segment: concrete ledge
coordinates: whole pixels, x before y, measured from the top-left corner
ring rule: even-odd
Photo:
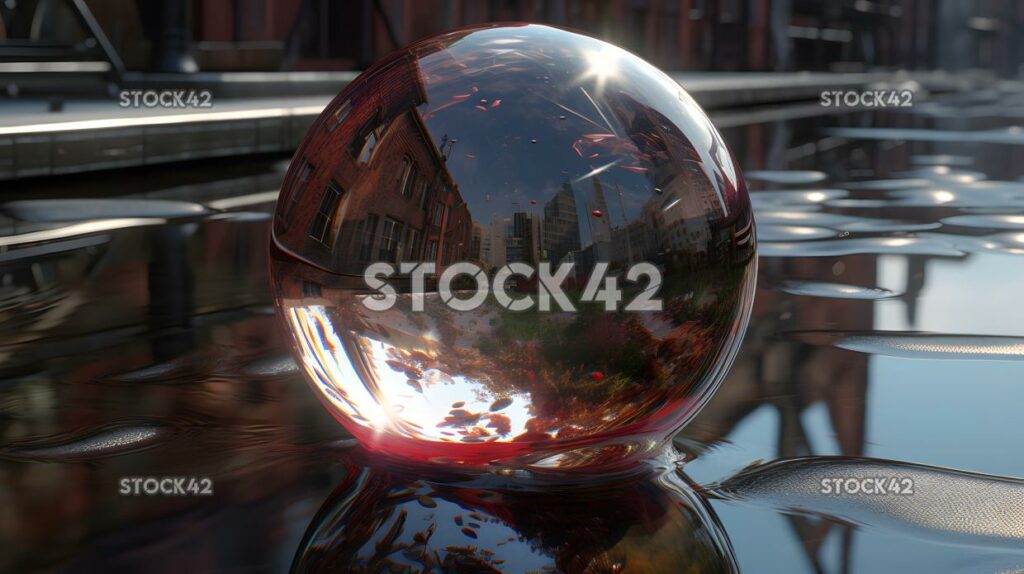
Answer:
[[[6,114],[0,124],[0,180],[34,176],[56,175],[205,158],[290,151],[298,145],[309,126],[326,103],[326,98],[305,99],[284,101],[237,101],[208,110],[179,111],[124,109],[111,102],[95,103],[69,107],[68,111],[54,114]]]

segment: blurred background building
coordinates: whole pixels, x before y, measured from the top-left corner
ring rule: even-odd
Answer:
[[[859,71],[883,69],[987,69],[1004,76],[1018,74],[1024,48],[1024,3],[1014,0],[347,0],[7,0],[0,5],[0,62],[20,64],[14,71],[101,73],[148,72],[360,70],[396,47],[445,30],[488,21],[534,21],[581,29],[625,47],[664,69],[715,71]]]

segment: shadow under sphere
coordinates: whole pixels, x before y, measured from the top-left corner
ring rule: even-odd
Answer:
[[[630,53],[594,38],[547,26],[511,24],[476,27],[434,37],[402,49],[361,75],[334,99],[308,133],[287,174],[275,215],[272,277],[281,317],[292,333],[301,364],[325,406],[366,446],[379,452],[425,461],[550,469],[603,469],[651,455],[706,402],[729,368],[745,329],[756,275],[755,234],[749,198],[739,170],[723,140],[691,97],[669,77]],[[444,277],[458,266],[478,271]]]

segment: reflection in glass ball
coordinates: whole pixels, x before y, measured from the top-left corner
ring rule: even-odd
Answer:
[[[705,403],[727,372],[743,335],[752,300],[756,265],[753,216],[742,176],[724,142],[694,101],[671,78],[624,50],[583,35],[540,25],[493,25],[461,30],[421,41],[374,66],[342,90],[313,125],[289,168],[275,214],[272,276],[279,313],[291,331],[300,362],[325,406],[369,449],[393,455],[458,464],[545,469],[607,469],[653,453]]]
[[[663,468],[596,483],[548,485],[524,489],[521,482],[512,487],[493,477],[446,476],[417,469],[358,465],[348,461],[345,477],[326,500],[308,528],[294,558],[291,571],[296,574],[327,572],[368,573],[403,572],[434,573],[532,573],[545,574],[730,573],[739,572],[730,542],[711,506],[690,489],[681,473]]]

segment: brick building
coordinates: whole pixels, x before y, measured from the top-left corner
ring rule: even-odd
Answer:
[[[468,209],[446,167],[446,160],[424,122],[418,108],[429,100],[415,57],[409,54],[371,70],[380,78],[377,90],[347,89],[332,102],[311,129],[303,146],[298,150],[279,199],[286,207],[275,222],[275,238],[284,248],[332,272],[359,276],[371,262],[436,261],[439,267],[465,259],[471,247],[472,223]]]

